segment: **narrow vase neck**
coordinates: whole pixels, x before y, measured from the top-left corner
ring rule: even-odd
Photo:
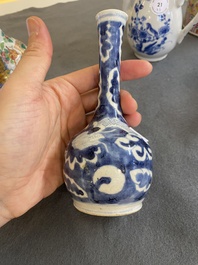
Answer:
[[[119,10],[110,9],[101,12],[97,14],[96,18],[98,27],[99,43],[99,71],[100,79],[99,86],[100,90],[99,95],[98,106],[96,110],[95,116],[97,119],[101,119],[106,116],[112,118],[117,117],[122,118],[122,113],[120,105],[120,73],[121,53],[121,49],[124,27],[126,23],[127,17],[126,13]]]

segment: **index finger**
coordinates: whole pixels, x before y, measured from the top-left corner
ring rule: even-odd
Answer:
[[[97,87],[98,86],[99,78],[99,69],[98,65],[93,65],[95,66],[88,67],[81,70],[76,71],[66,75],[62,76],[62,78],[73,85],[79,92],[80,93],[84,93],[88,91]],[[152,65],[147,61],[141,60],[127,60],[121,62],[121,66],[120,70],[121,80],[124,81],[136,79],[144,77],[151,73],[152,69]]]

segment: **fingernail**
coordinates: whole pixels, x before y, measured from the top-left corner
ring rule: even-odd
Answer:
[[[33,34],[34,34],[38,35],[40,28],[39,23],[33,18],[31,17],[27,19],[26,22],[28,34],[29,36]]]

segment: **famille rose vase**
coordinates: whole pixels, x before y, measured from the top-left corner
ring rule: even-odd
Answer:
[[[16,66],[20,60],[24,51],[25,51],[26,47],[26,45],[20,41],[14,38],[10,37],[8,37],[0,28],[0,89],[6,81],[9,76],[14,70]]]
[[[197,17],[198,11],[198,0],[188,0],[188,1],[187,5],[184,19],[183,24],[185,26],[192,21],[192,18],[193,20],[196,15]],[[198,22],[195,24],[194,24],[189,32],[190,33],[196,36],[198,36]]]
[[[99,74],[100,78],[99,85],[100,89],[97,108],[93,119],[89,125],[80,133],[73,138],[66,149],[65,156],[64,175],[65,181],[68,191],[72,194],[74,205],[79,211],[92,215],[105,216],[119,216],[133,213],[141,209],[144,198],[151,184],[152,176],[152,153],[147,140],[134,130],[128,126],[123,116],[120,104],[120,77],[121,47],[124,27],[127,20],[127,14],[123,11],[112,9],[99,12],[96,17],[99,39]]]

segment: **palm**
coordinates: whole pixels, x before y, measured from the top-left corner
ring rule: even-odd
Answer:
[[[15,98],[15,106],[19,105],[16,112],[9,109],[6,112],[6,117],[2,117],[5,122],[4,126],[10,128],[7,134],[7,139],[11,139],[11,141],[6,141],[2,138],[2,150],[6,150],[4,164],[4,170],[3,174],[7,180],[4,185],[9,185],[10,195],[7,191],[7,203],[9,207],[14,206],[11,210],[17,216],[26,211],[34,205],[44,197],[52,193],[62,182],[62,173],[64,153],[65,147],[71,136],[72,136],[85,126],[86,122],[85,110],[83,106],[82,98],[76,88],[67,81],[62,78],[58,78],[44,83],[41,89],[34,88],[32,93],[27,95],[23,95],[23,99],[20,98],[20,102],[17,103]],[[42,91],[42,94],[38,93],[35,91]],[[14,126],[15,121],[17,121],[17,125]]]

